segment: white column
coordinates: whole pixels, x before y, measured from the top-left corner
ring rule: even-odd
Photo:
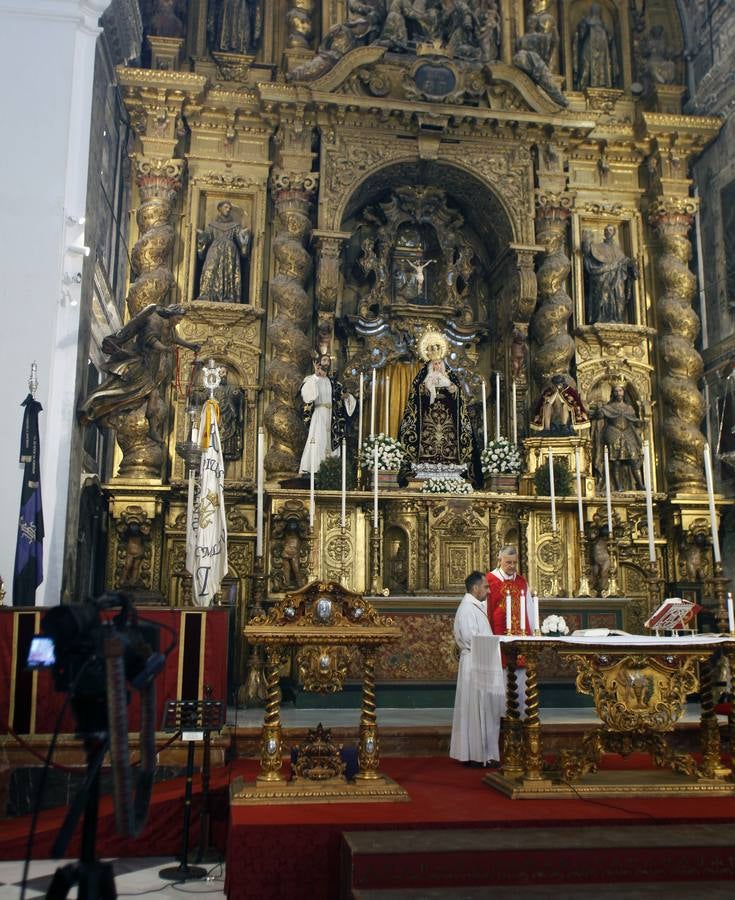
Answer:
[[[19,405],[26,395],[30,362],[38,361],[39,390],[37,396],[44,410],[40,417],[43,503],[45,524],[44,581],[36,595],[38,605],[56,605],[60,600],[72,439],[76,425],[76,381],[79,322],[79,287],[70,285],[70,294],[78,304],[61,303],[63,272],[81,272],[82,257],[66,248],[85,244],[82,229],[66,225],[66,217],[81,218],[85,212],[95,49],[99,19],[110,0],[0,0],[0,83],[5,84],[4,115],[13,138],[4,142],[3,164],[0,168],[0,231],[3,243],[3,275],[0,285],[0,306],[4,311],[5,340],[0,360],[5,425],[0,436],[0,508],[7,510],[0,523],[0,574],[11,584],[22,473],[17,461],[22,412]],[[46,75],[20,78],[19,73],[28,73],[29,53]]]

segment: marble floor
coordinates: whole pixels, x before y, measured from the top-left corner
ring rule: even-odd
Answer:
[[[112,860],[117,897],[144,897],[153,896],[167,900],[181,900],[182,896],[188,894],[200,896],[222,897],[224,889],[224,865],[212,864],[206,867],[208,875],[205,879],[176,882],[162,879],[158,874],[161,869],[177,865],[172,858],[127,858]],[[26,887],[25,897],[31,899],[45,896],[55,870],[67,862],[58,860],[37,860],[32,862]],[[23,868],[23,862],[0,862],[0,900],[19,900]],[[73,888],[68,894],[69,898],[77,898],[77,889]]]

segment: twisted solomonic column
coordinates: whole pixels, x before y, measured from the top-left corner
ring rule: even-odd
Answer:
[[[265,387],[271,391],[271,399],[265,411],[264,420],[272,441],[265,459],[265,467],[271,477],[297,473],[304,434],[304,429],[295,404],[302,381],[309,367],[311,344],[308,331],[312,318],[312,302],[304,287],[311,272],[312,258],[304,246],[312,230],[311,214],[318,176],[312,173],[300,174],[277,172],[272,180],[277,219],[277,227],[273,245],[275,273],[270,285],[270,293],[275,305],[274,315],[268,327],[268,336],[273,352],[265,373]]]
[[[131,264],[135,279],[130,287],[127,302],[130,314],[134,316],[150,303],[168,305],[168,295],[174,284],[174,278],[171,268],[171,252],[174,241],[174,230],[171,219],[177,195],[181,188],[184,159],[159,160],[136,157],[134,161],[136,182],[139,190],[140,202],[136,215],[139,235],[131,254]]]
[[[566,253],[566,235],[573,199],[571,195],[538,192],[536,200],[536,241],[546,248],[537,271],[539,306],[532,320],[533,335],[537,346],[533,361],[534,376],[540,385],[551,375],[568,373],[575,349],[574,339],[568,334],[568,324],[573,312],[573,302],[566,289],[566,283],[572,264]]]
[[[672,198],[655,201],[649,212],[649,221],[663,246],[658,261],[658,271],[662,291],[657,304],[659,332],[660,382],[663,410],[663,421],[666,440],[666,473],[669,489],[673,491],[704,491],[702,463],[704,440],[700,427],[705,411],[705,402],[697,386],[703,372],[703,362],[694,345],[700,326],[699,319],[691,305],[697,287],[696,278],[688,266],[693,251],[688,236],[696,210],[696,200],[692,198]]]

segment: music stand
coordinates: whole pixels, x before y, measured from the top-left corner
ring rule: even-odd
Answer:
[[[165,706],[162,730],[167,733],[180,733],[183,740],[188,740],[183,835],[183,845],[179,866],[170,867],[159,871],[159,877],[176,881],[204,878],[207,873],[206,869],[188,864],[189,838],[195,743],[199,740],[208,740],[211,733],[220,731],[225,723],[226,708],[223,700],[168,700]]]

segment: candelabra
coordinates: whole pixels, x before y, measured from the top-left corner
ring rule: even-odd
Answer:
[[[619,597],[621,592],[618,580],[618,562],[619,558],[618,551],[618,544],[616,539],[611,534],[608,539],[608,553],[610,560],[610,565],[607,588],[601,592],[603,597]]]
[[[251,647],[246,666],[245,681],[238,700],[248,706],[260,706],[264,704],[266,697],[266,682],[262,647],[257,644]],[[256,556],[254,562],[251,597],[247,610],[247,617],[248,621],[265,613],[263,602],[265,597],[265,570],[262,556]]]
[[[663,593],[664,579],[660,577],[657,561],[652,559],[649,564],[646,578],[649,610],[648,609],[649,618],[660,605],[663,599]]]
[[[346,526],[343,519],[340,526],[339,555],[339,561],[340,583],[343,587],[347,587],[346,570],[345,562],[347,555],[347,547]]]
[[[550,592],[553,597],[558,597],[562,595],[563,591],[561,584],[560,571],[563,576],[563,560],[561,550],[561,540],[558,529],[559,528],[555,528],[552,533],[552,551],[554,559],[554,566],[550,588]]]
[[[591,597],[592,593],[589,579],[590,571],[587,554],[586,540],[584,530],[579,530],[579,545],[580,575],[579,584],[577,592],[577,597]]]
[[[714,563],[714,574],[711,579],[714,595],[717,602],[716,613],[716,619],[718,628],[721,634],[729,632],[729,620],[726,605],[726,588],[731,579],[724,577],[722,563],[718,561]]]
[[[371,558],[371,592],[373,596],[377,596],[381,591],[381,565],[380,552],[381,540],[380,517],[377,526],[373,526],[370,542]]]
[[[318,549],[315,545],[315,529],[313,523],[310,521],[307,532],[308,551],[307,566],[308,578],[310,583],[316,579],[318,568]]]

